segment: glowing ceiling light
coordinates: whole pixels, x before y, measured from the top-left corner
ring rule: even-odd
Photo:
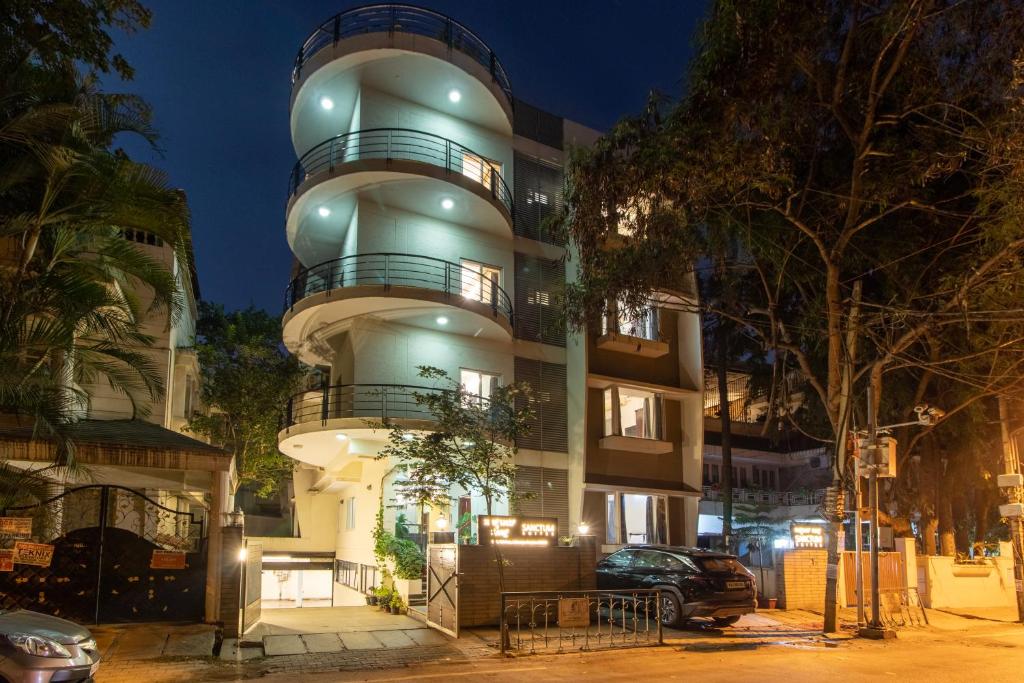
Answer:
[[[438,316],[436,319],[436,323],[441,326],[447,325],[449,321],[449,319],[445,316]]]
[[[335,437],[338,441],[342,441],[342,442],[347,440],[347,436],[343,433],[339,433],[335,435]]]
[[[452,88],[448,93],[448,99],[453,103],[457,103],[461,101],[462,96],[461,92],[457,89]]]
[[[454,206],[454,200],[446,197],[442,199],[440,203],[442,208],[446,210],[451,210]]]
[[[331,210],[323,205],[318,208],[318,213],[320,217],[326,218],[331,214]]]
[[[408,433],[406,433],[402,435],[402,439],[405,441],[411,441],[415,439],[415,435]]]
[[[320,106],[325,110],[329,111],[333,109],[334,103],[332,99],[325,96],[320,99]]]

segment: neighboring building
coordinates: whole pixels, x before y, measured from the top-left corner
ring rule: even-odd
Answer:
[[[573,534],[584,522],[608,550],[628,541],[695,544],[702,444],[700,334],[698,316],[656,307],[641,325],[613,320],[581,337],[559,330],[554,305],[566,278],[565,248],[548,235],[543,221],[562,204],[563,168],[569,146],[591,144],[599,133],[515,99],[502,63],[480,38],[451,18],[408,6],[379,6],[348,11],[324,23],[303,43],[292,74],[291,129],[298,162],[291,176],[286,219],[288,241],[297,261],[283,319],[283,342],[302,362],[319,368],[330,381],[294,397],[287,407],[279,448],[300,463],[294,478],[296,538],[263,538],[265,595],[273,562],[319,562],[325,552],[336,556],[334,604],[361,602],[360,591],[376,582],[371,533],[381,499],[387,503],[388,525],[402,513],[415,534],[437,521],[483,512],[483,498],[464,491],[449,510],[428,513],[394,507],[392,463],[375,459],[387,437],[366,422],[385,418],[409,428],[430,430],[431,420],[413,401],[418,365],[440,366],[473,393],[486,397],[493,386],[512,381],[529,381],[537,401],[533,432],[518,444],[519,491],[536,494],[519,505],[519,512],[558,518],[559,535]],[[692,297],[692,285],[685,292],[654,296],[663,303]]]
[[[774,527],[776,547],[787,547],[790,522],[822,522],[820,508],[826,488],[831,484],[831,463],[826,447],[787,427],[784,423],[769,424],[767,397],[750,392],[748,375],[739,371],[728,371],[729,412],[731,419],[731,441],[734,531],[738,542],[737,551],[743,556],[747,551],[746,537],[740,529],[756,520]],[[709,369],[705,379],[704,420],[704,449],[702,471],[702,498],[700,502],[699,540],[701,547],[719,547],[722,540],[722,519],[721,484],[722,480],[721,417],[717,375]]]

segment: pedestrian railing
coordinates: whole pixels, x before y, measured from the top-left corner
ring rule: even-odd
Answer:
[[[527,654],[662,645],[663,635],[660,615],[661,589],[629,589],[620,590],[505,592],[501,594],[500,650],[504,654]]]

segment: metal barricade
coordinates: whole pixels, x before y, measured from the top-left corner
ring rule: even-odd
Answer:
[[[502,654],[511,653],[526,654],[661,645],[664,640],[660,615],[661,589],[628,589],[619,590],[508,592],[501,593],[501,620],[500,647]]]

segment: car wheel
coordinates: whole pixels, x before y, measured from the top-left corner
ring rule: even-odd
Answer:
[[[719,627],[726,627],[731,626],[739,621],[740,617],[738,614],[733,616],[725,617],[714,617],[713,620],[715,625]]]
[[[660,620],[663,626],[670,627],[675,627],[681,622],[681,612],[679,600],[675,594],[664,589],[661,593],[660,614]]]

